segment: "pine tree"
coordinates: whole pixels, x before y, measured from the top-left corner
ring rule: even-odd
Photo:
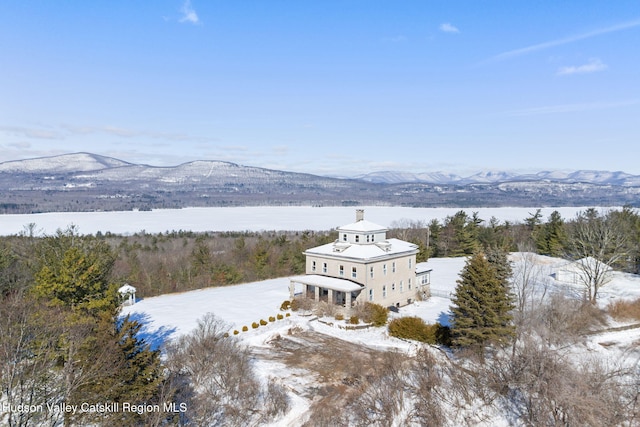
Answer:
[[[66,404],[112,402],[144,403],[152,399],[158,392],[162,376],[162,368],[158,352],[150,349],[143,339],[139,338],[140,323],[119,318],[117,287],[108,280],[116,257],[108,244],[98,239],[78,236],[73,228],[54,236],[46,238],[40,248],[40,267],[35,276],[36,282],[30,295],[57,314],[55,325],[59,332],[52,355],[55,361],[59,381],[52,387]],[[89,424],[103,417],[103,421],[118,414],[97,414],[85,412],[79,414],[65,413],[63,423],[67,425],[84,423]],[[115,424],[133,425],[142,423],[138,416],[133,414],[131,419],[119,419]]]
[[[563,256],[562,255],[568,239],[563,219],[558,211],[553,211],[550,215],[547,222],[536,230],[533,235],[539,254],[557,257]]]
[[[514,333],[514,327],[511,322],[512,318],[510,312],[513,308],[513,303],[508,287],[508,278],[510,274],[510,268],[507,263],[500,261],[501,255],[496,255],[493,263],[488,260],[484,253],[480,252],[471,257],[466,264],[460,275],[452,302],[453,323],[452,332],[454,345],[462,347],[477,347],[481,349],[487,344],[507,342]]]
[[[106,310],[115,311],[118,305],[117,287],[109,282],[109,275],[117,257],[106,242],[90,237],[80,237],[72,228],[64,232],[60,231],[55,236],[46,238],[43,242],[40,249],[40,258],[41,265],[35,276],[36,284],[32,292],[37,298],[41,298],[53,306],[70,308],[77,312],[89,313],[94,315]]]

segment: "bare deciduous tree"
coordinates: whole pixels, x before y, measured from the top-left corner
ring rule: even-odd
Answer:
[[[587,211],[578,213],[570,228],[568,257],[576,261],[576,265],[580,272],[579,281],[585,288],[587,300],[593,304],[596,302],[600,288],[610,281],[612,268],[620,261],[627,257],[630,243],[629,236],[619,218],[610,211],[600,214],[594,209],[588,209]]]
[[[241,346],[237,340],[224,334],[230,329],[212,314],[208,313],[199,321],[196,329],[190,334],[182,336],[168,346],[166,365],[173,377],[184,379],[183,387],[178,394],[177,399],[187,403],[188,411],[187,416],[191,424],[212,426],[225,425],[251,425],[263,418],[263,408],[272,416],[286,411],[288,407],[288,400],[283,389],[272,383],[263,390],[251,367],[251,358],[247,349]]]
[[[53,350],[59,332],[55,328],[56,320],[47,316],[44,310],[39,314],[54,326],[53,328],[42,328],[31,319],[37,307],[33,304],[28,304],[17,294],[0,300],[0,399],[10,407],[41,405],[54,402],[56,398],[55,391],[51,386],[57,378],[54,371],[55,361]],[[9,411],[0,414],[0,423],[12,427],[32,425],[39,423],[54,423],[60,421],[54,412]]]

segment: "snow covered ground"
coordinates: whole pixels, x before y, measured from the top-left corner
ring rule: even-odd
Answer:
[[[288,277],[264,281],[146,298],[122,309],[124,314],[143,322],[143,334],[152,345],[156,346],[194,329],[199,319],[207,313],[212,313],[227,323],[230,332],[247,326],[250,331],[238,333],[238,338],[252,348],[268,351],[272,339],[279,335],[284,336],[292,328],[310,330],[345,341],[377,349],[393,349],[412,354],[420,345],[388,336],[385,328],[346,330],[338,327],[334,318],[321,319],[333,326],[297,313],[253,330],[251,324],[278,314],[281,303],[289,298]],[[243,208],[196,208],[142,212],[64,213],[26,215],[0,215],[0,236],[20,233],[27,224],[34,223],[38,233],[49,234],[73,224],[84,234],[93,234],[99,231],[126,234],[144,231],[151,233],[175,230],[208,231],[315,230],[328,230],[350,221],[354,215],[354,208],[272,207],[247,207]],[[419,316],[429,323],[439,322],[445,324],[449,321],[450,294],[454,292],[459,273],[465,263],[465,258],[430,259],[432,298],[402,308],[392,316]],[[613,363],[637,364],[639,359],[640,328],[606,332],[586,337],[582,344],[571,349],[578,358],[596,355]],[[310,400],[294,392],[312,380],[303,372],[298,374],[282,362],[256,358],[254,367],[261,379],[276,378],[287,382],[290,392],[291,410],[271,426],[297,426],[308,413]],[[370,221],[388,226],[408,221],[441,220],[459,210],[386,207],[365,207],[365,217]],[[613,300],[640,298],[640,276],[615,272],[610,283],[601,289],[600,305],[605,306]],[[539,285],[544,287],[547,293],[560,292],[579,295],[582,290],[574,285],[555,281],[550,275],[564,260],[536,255],[533,258],[540,277]],[[524,221],[536,208],[480,208],[464,210],[469,213],[477,211],[482,219],[497,218],[501,220]],[[509,425],[495,409],[481,408],[491,421],[488,425]],[[549,208],[541,210],[545,218],[555,209],[568,219],[584,208]],[[512,254],[515,271],[523,257],[519,254]],[[624,323],[612,322],[611,326],[624,326]]]
[[[281,303],[289,298],[289,278],[285,277],[258,282],[222,287],[207,288],[188,292],[146,298],[131,306],[124,307],[123,312],[141,320],[145,323],[147,332],[155,337],[169,338],[189,332],[195,328],[198,320],[205,314],[211,312],[228,324],[230,331],[248,326],[251,334],[251,324],[278,314]],[[434,258],[428,261],[428,266],[432,269],[431,278],[431,288],[439,294],[454,293],[459,273],[464,266],[466,258]],[[601,289],[600,305],[604,307],[611,301],[621,298],[632,299],[640,298],[640,276],[618,272],[614,272],[612,280]],[[447,322],[451,301],[447,298],[438,296],[401,308],[398,315],[422,317],[428,323]],[[554,267],[564,262],[560,259],[535,255],[536,264],[542,267],[541,274],[547,287],[547,293],[559,292],[578,294],[582,289],[577,285],[555,281],[551,276]],[[357,333],[347,330],[344,335],[351,340]],[[511,257],[516,263],[515,269],[520,256],[516,254]],[[274,323],[263,329],[277,327]],[[371,343],[370,336],[366,341]],[[240,334],[241,338],[247,334]],[[294,318],[298,317],[294,312]]]
[[[0,215],[0,235],[13,235],[22,232],[27,224],[35,224],[38,232],[51,235],[58,229],[64,229],[73,223],[82,234],[94,234],[98,232],[111,232],[117,234],[132,234],[143,230],[149,233],[160,233],[176,230],[187,230],[196,232],[211,231],[316,230],[328,230],[350,222],[354,215],[355,207],[255,207],[188,208],[145,211],[107,212],[76,212]],[[460,208],[422,208],[373,206],[363,207],[367,219],[380,225],[393,226],[394,222],[407,220],[428,222],[434,219],[442,220],[447,216],[455,214]],[[487,221],[493,216],[502,221],[521,222],[535,212],[537,208],[507,208],[475,208],[461,209],[469,213],[478,212],[480,218]],[[577,212],[586,209],[578,207],[559,207],[557,208],[542,208],[541,212],[545,220],[553,210],[559,211],[563,218],[573,218]]]
[[[297,313],[253,330],[250,324],[277,315],[281,303],[289,297],[288,286],[289,282],[287,277],[265,281],[147,298],[123,309],[123,314],[128,314],[144,323],[143,332],[154,345],[188,332],[195,328],[199,319],[209,311],[227,323],[230,331],[248,326],[249,331],[240,333],[237,337],[254,349],[268,349],[270,340],[279,335],[286,335],[288,330],[294,327],[317,332],[350,342],[381,350],[392,349],[412,354],[419,346],[414,344],[388,336],[385,328],[374,328],[358,330],[346,330],[337,326],[334,318],[319,319],[335,325],[329,325]],[[611,331],[586,337],[582,344],[571,349],[578,359],[596,356],[611,363],[637,364],[640,357],[637,344],[640,340],[640,328],[621,331]],[[432,287],[444,294],[454,291],[459,273],[465,263],[465,258],[429,259],[429,266],[432,270]],[[392,316],[419,316],[429,323],[448,321],[450,299],[443,297],[433,297],[403,308]],[[602,288],[601,306],[605,306],[611,301],[619,298],[630,299],[640,298],[640,276],[615,272],[611,281]],[[258,358],[255,362],[255,369],[262,378],[276,378],[287,381],[290,390],[305,387],[300,381],[314,381],[303,373],[293,372],[289,367],[280,362],[262,360]],[[556,281],[550,276],[555,266],[564,263],[560,259],[534,255],[535,264],[540,270],[540,282],[546,286],[547,292],[566,292],[576,294],[580,289],[572,289],[573,285]],[[310,402],[294,392],[290,392],[291,410],[285,415],[272,426],[296,426],[306,415]],[[494,414],[489,425],[508,425],[507,421]],[[523,258],[521,254],[511,254],[515,271]],[[624,325],[613,322],[612,326]]]

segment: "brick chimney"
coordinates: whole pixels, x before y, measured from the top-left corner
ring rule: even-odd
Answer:
[[[358,222],[364,220],[364,209],[356,209],[356,222]]]

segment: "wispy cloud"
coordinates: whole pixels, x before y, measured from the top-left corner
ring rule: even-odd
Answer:
[[[444,23],[439,26],[439,28],[440,30],[447,33],[458,33],[460,32],[458,28],[453,25],[449,23]]]
[[[199,18],[196,12],[193,8],[190,0],[185,0],[181,8],[182,17],[179,20],[179,22],[184,23],[199,24],[200,22]]]
[[[627,22],[608,27],[602,28],[592,31],[559,39],[533,45],[504,52],[489,58],[486,62],[500,61],[542,50],[579,41],[590,38],[610,33],[634,28],[640,26],[640,19]]]
[[[577,104],[566,104],[538,107],[530,108],[526,109],[509,111],[506,115],[513,116],[530,116],[539,115],[558,114],[608,109],[636,105],[640,103],[640,100],[625,100],[627,101],[609,102],[579,103]]]
[[[565,66],[558,69],[557,75],[564,75],[583,74],[596,72],[605,70],[609,67],[600,60],[601,59],[596,58],[592,58],[585,64],[577,66]]]

